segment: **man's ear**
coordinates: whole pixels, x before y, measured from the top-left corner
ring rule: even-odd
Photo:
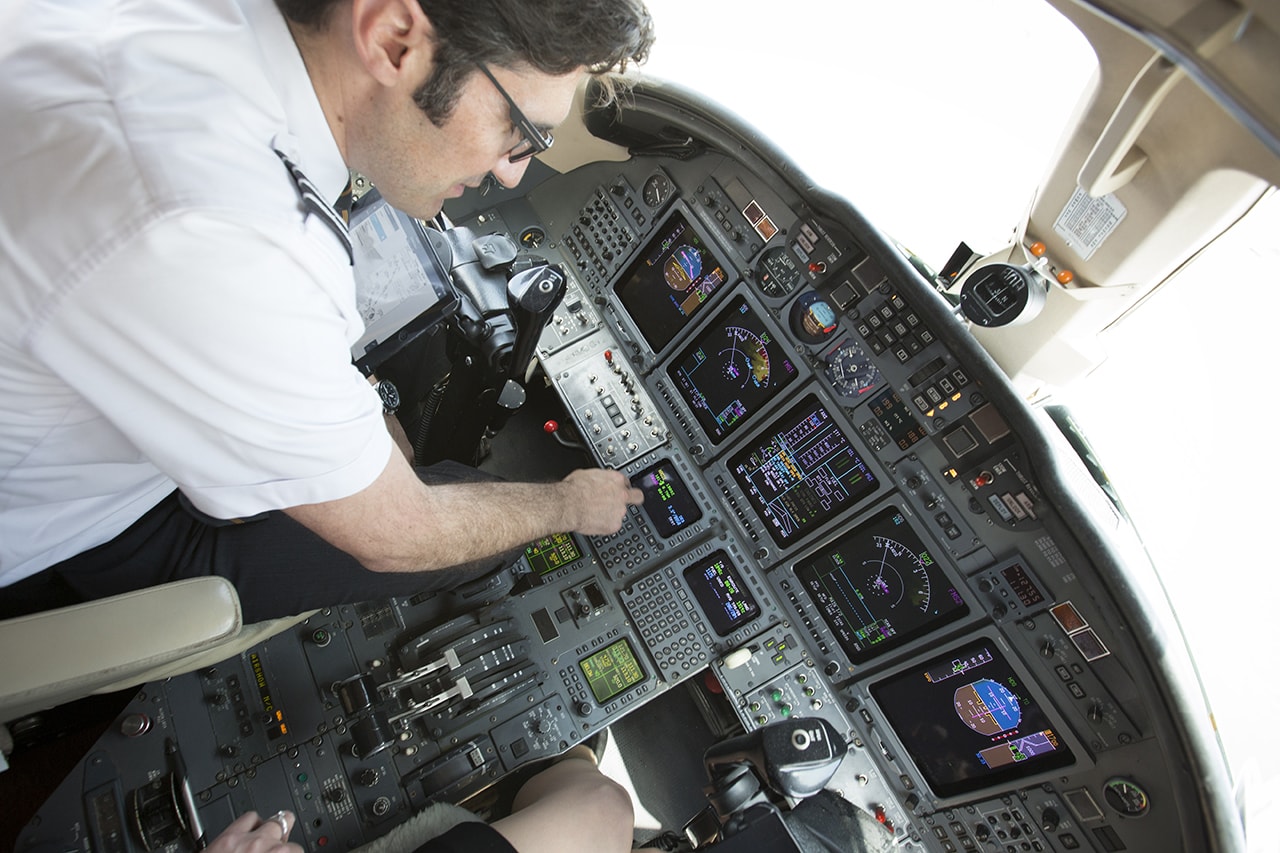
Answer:
[[[392,87],[401,83],[406,74],[412,74],[411,83],[416,86],[425,76],[433,54],[431,25],[417,0],[352,0],[352,36],[357,54],[371,75],[384,86]]]

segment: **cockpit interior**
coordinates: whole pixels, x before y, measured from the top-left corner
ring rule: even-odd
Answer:
[[[961,127],[912,110],[880,116],[858,94],[882,81],[842,76],[838,43],[912,36],[911,3],[888,10],[896,31],[823,34],[824,2],[795,11],[814,41],[775,55],[771,18],[782,10],[717,1],[699,14],[756,19],[731,37],[692,27],[744,94],[764,75],[819,97],[766,105],[820,144],[835,172],[877,173],[859,138],[940,148],[1034,135],[1050,155],[996,239],[968,233],[970,200],[896,173],[897,192],[952,233],[923,253],[850,193],[814,178],[773,131],[704,91],[699,81],[641,70],[618,102],[600,107],[593,85],[516,189],[485,183],[426,224],[393,209],[357,175],[351,228],[369,327],[354,362],[394,383],[415,461],[457,458],[511,479],[553,480],[580,466],[619,469],[646,496],[613,537],[562,534],[531,543],[517,563],[454,592],[370,600],[249,627],[219,613],[193,620],[179,589],[148,625],[129,625],[110,609],[1,623],[0,710],[9,740],[0,785],[12,803],[1,844],[20,851],[192,851],[246,810],[292,809],[299,817],[293,840],[314,852],[372,846],[431,802],[482,805],[523,769],[609,730],[609,752],[635,792],[638,846],[674,836],[683,849],[989,851],[1267,851],[1280,835],[1280,755],[1217,726],[1227,704],[1280,701],[1273,687],[1226,695],[1207,688],[1222,659],[1187,622],[1210,619],[1246,659],[1277,587],[1234,518],[1266,504],[1257,465],[1219,458],[1204,446],[1267,431],[1268,390],[1260,369],[1248,395],[1221,394],[1184,363],[1117,380],[1141,406],[1123,438],[1136,448],[1168,433],[1181,449],[1166,460],[1184,490],[1175,523],[1226,543],[1221,564],[1194,568],[1209,589],[1198,613],[1171,598],[1172,576],[1121,499],[1129,493],[1070,392],[1108,369],[1108,351],[1255,217],[1273,212],[1280,173],[1280,5],[1259,0],[1022,0],[1060,18],[1092,56],[1079,98],[1051,122],[1021,75],[1056,58],[1034,31],[1005,48],[1008,90],[971,92]],[[1198,328],[1155,328],[1190,361],[1251,370],[1239,329],[1274,300],[1276,232],[1253,229],[1261,279],[1196,281],[1196,323],[1218,327],[1209,347]],[[821,848],[799,841],[809,802],[835,803],[840,822]],[[30,783],[46,749],[72,753],[46,790]],[[943,78],[972,47],[959,40],[920,73]],[[682,25],[680,7],[654,2],[659,38]],[[1254,490],[1209,486],[1223,468],[1243,469]],[[985,168],[966,175],[975,196],[1003,181]],[[1217,412],[1219,426],[1197,433],[1195,407]]]

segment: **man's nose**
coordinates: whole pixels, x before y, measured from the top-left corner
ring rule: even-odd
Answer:
[[[510,189],[516,187],[519,183],[528,167],[530,159],[527,159],[513,163],[503,155],[498,164],[490,171],[493,177],[502,187]]]

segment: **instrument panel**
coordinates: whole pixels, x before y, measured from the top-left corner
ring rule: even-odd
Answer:
[[[695,676],[714,677],[743,730],[791,716],[821,715],[854,745],[831,786],[880,820],[900,847],[925,850],[1167,850],[1180,846],[1168,760],[1136,677],[1136,654],[1100,589],[1094,565],[1047,500],[1005,406],[988,394],[993,370],[947,342],[964,331],[927,283],[888,260],[895,250],[879,233],[796,188],[762,159],[706,147],[690,157],[643,153],[549,177],[520,199],[475,205],[456,220],[479,233],[504,232],[568,270],[570,287],[539,342],[538,359],[582,441],[599,465],[622,470],[646,496],[614,537],[563,535],[532,544],[519,564],[484,585],[455,595],[337,607],[221,666],[145,688],[121,722],[44,811],[76,815],[73,829],[49,818],[26,830],[19,851],[86,831],[96,849],[162,849],[179,841],[187,816],[154,786],[185,784],[209,837],[254,802],[292,802],[309,848],[370,841],[433,800],[459,801],[530,761],[556,754]]]

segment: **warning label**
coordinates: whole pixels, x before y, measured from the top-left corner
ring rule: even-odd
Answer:
[[[1083,260],[1089,260],[1096,251],[1126,216],[1128,210],[1112,193],[1097,199],[1092,197],[1078,187],[1058,216],[1053,228]]]

